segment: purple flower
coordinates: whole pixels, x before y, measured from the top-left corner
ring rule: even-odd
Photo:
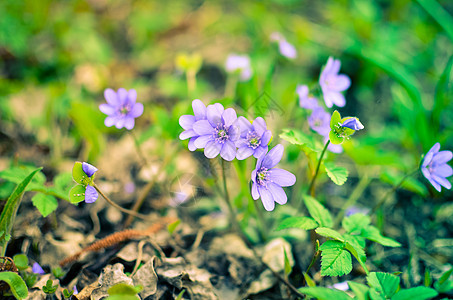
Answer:
[[[296,49],[292,44],[288,43],[286,39],[279,33],[275,32],[271,34],[270,39],[272,41],[278,42],[279,50],[280,54],[290,59],[293,59],[297,57],[297,53]]]
[[[242,160],[251,156],[252,154],[256,159],[268,152],[268,144],[272,136],[270,130],[267,130],[266,122],[263,118],[259,117],[254,120],[252,125],[245,117],[240,116],[237,120],[237,124],[239,125],[240,133],[240,137],[236,144],[238,148],[236,156],[237,160]]]
[[[355,117],[352,117],[344,121],[341,125],[342,127],[346,127],[356,131],[364,128],[363,124],[359,121],[359,119]]]
[[[314,97],[309,97],[309,90],[307,86],[305,85],[298,85],[296,89],[296,92],[299,96],[299,106],[303,108],[310,109],[312,110],[318,107],[319,107],[318,100]]]
[[[330,127],[330,123],[331,115],[325,111],[322,107],[317,107],[319,108],[314,109],[311,115],[309,116],[308,121],[311,128],[318,133],[323,136],[324,136],[328,135],[331,129]]]
[[[281,144],[278,144],[265,155],[262,155],[257,161],[256,168],[251,172],[252,185],[252,189],[251,193],[254,200],[261,198],[264,208],[268,211],[272,211],[275,206],[275,202],[282,205],[287,202],[287,197],[282,187],[291,186],[296,182],[296,178],[294,174],[282,169],[274,168],[280,161],[282,157],[284,148]]]
[[[436,143],[428,152],[424,158],[422,165],[421,170],[425,178],[429,180],[429,181],[438,192],[441,192],[441,186],[443,186],[447,189],[451,189],[451,183],[445,178],[453,175],[453,168],[446,163],[451,160],[453,156],[453,152],[446,150],[440,152],[440,143]]]
[[[360,213],[364,215],[369,215],[367,214],[371,211],[370,210],[369,208],[358,207],[356,206],[351,206],[347,208],[345,214],[346,217],[350,216],[354,214]]]
[[[85,202],[88,203],[93,203],[97,200],[98,196],[96,189],[92,186],[88,184],[86,185],[85,198]],[[82,168],[85,174],[90,178],[93,176],[98,169],[90,164],[86,163],[87,162],[82,162]]]
[[[341,144],[337,144],[329,143],[327,150],[328,150],[333,153],[341,153],[343,152],[343,148]],[[328,133],[325,137],[324,135],[324,143],[326,143],[329,139],[329,135]]]
[[[346,100],[341,92],[349,88],[351,82],[348,76],[342,74],[338,74],[341,64],[340,60],[337,60],[331,57],[329,58],[326,65],[320,74],[319,83],[321,87],[323,94],[326,106],[330,108],[335,104],[336,106],[341,107],[345,106]]]
[[[90,164],[86,163],[87,162],[82,162],[82,168],[85,173],[88,177],[92,177],[94,174],[94,173],[98,171],[98,169]]]
[[[235,143],[239,137],[239,128],[236,123],[237,117],[235,110],[231,108],[226,109],[220,104],[218,103],[207,107],[206,120],[196,121],[193,125],[193,130],[199,137],[194,142],[195,147],[200,148],[204,148],[204,153],[207,158],[215,158],[220,152],[220,156],[227,161],[231,161],[235,158],[237,149],[236,148]]]
[[[133,129],[135,122],[135,118],[139,117],[143,112],[144,108],[142,103],[136,103],[137,94],[134,88],[128,91],[123,88],[121,88],[116,92],[109,88],[104,91],[104,96],[108,104],[103,104],[99,105],[99,110],[109,116],[105,119],[104,123],[108,128],[114,125],[119,129],[124,127],[129,130]]]
[[[182,140],[190,138],[188,147],[190,151],[195,151],[197,148],[194,143],[199,136],[193,129],[194,123],[201,120],[206,120],[206,115],[207,111],[206,107],[201,100],[197,99],[192,101],[192,107],[195,115],[184,115],[180,117],[179,122],[181,126],[185,131],[182,132],[179,137]]]
[[[230,54],[227,59],[225,67],[227,72],[231,73],[235,73],[235,72],[239,73],[239,76],[241,81],[248,81],[252,76],[252,71],[250,62],[250,58],[246,55],[242,55]]]
[[[78,294],[78,291],[76,285],[74,285],[73,290],[73,294],[76,295]]]
[[[32,267],[32,271],[33,273],[42,275],[46,273],[45,272],[40,265],[36,262],[35,262]]]

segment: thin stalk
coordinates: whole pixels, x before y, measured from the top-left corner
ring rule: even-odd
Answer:
[[[236,219],[235,215],[234,210],[230,201],[227,187],[226,174],[225,161],[221,158],[222,170],[223,183],[224,193],[224,198],[223,196],[224,201],[227,206],[229,213],[229,217],[232,224],[235,229],[239,232],[241,232],[241,229],[239,224]]]
[[[120,211],[133,216],[136,217],[140,218],[144,220],[150,220],[152,219],[147,216],[136,212],[135,211],[124,208],[114,202],[107,196],[101,191],[95,183],[93,183],[93,186],[96,190],[107,202]]]
[[[373,208],[371,211],[371,214],[375,213],[385,202],[389,196],[395,192],[404,182],[407,178],[417,173],[418,172],[418,168],[412,172],[405,175],[400,181],[397,185],[393,186],[393,188],[387,192]]]
[[[144,165],[148,165],[148,163],[145,157],[141,148],[137,137],[134,132],[135,131],[130,130],[129,132],[133,138],[136,150],[139,157],[142,161]]]
[[[315,247],[315,252],[312,259],[310,264],[307,269],[305,273],[308,274],[308,273],[316,261],[319,257],[321,253],[321,251],[319,251],[319,240],[316,240]]]
[[[186,78],[188,90],[188,94],[189,96],[192,95],[196,88],[196,71],[191,69],[190,69],[186,71]]]
[[[261,238],[265,243],[267,240],[267,231],[265,226],[263,225],[265,224],[264,220],[264,216],[262,213],[262,211],[258,204],[257,200],[254,200],[252,199],[255,208],[257,219],[257,224],[258,230],[261,236]]]
[[[311,181],[309,188],[310,193],[312,197],[315,197],[315,183],[317,176],[319,172],[320,166],[324,155],[326,151],[329,144],[330,144],[330,140],[328,140],[325,145],[318,162],[315,173]]]

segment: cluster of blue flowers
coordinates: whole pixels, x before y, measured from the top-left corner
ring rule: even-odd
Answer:
[[[252,173],[252,195],[255,201],[260,197],[266,210],[273,211],[276,202],[280,204],[285,204],[288,198],[281,187],[294,185],[296,178],[292,173],[281,169],[274,168],[281,160],[283,153],[283,145],[278,145],[269,151],[269,145],[272,135],[268,129],[265,120],[259,116],[252,123],[242,116],[238,118],[234,108],[225,108],[220,103],[205,106],[201,100],[195,99],[192,103],[194,115],[184,115],[180,117],[179,122],[184,131],[180,134],[180,140],[189,139],[189,150],[203,149],[206,157],[211,159],[220,155],[225,161],[231,161],[235,159],[242,160],[253,155],[257,160],[256,168]]]

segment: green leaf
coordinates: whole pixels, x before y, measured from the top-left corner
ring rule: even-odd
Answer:
[[[413,288],[400,290],[399,292],[394,295],[391,299],[394,300],[414,300],[412,299],[423,300],[430,299],[437,296],[438,292],[434,289],[422,286],[418,286]]]
[[[348,284],[350,288],[354,293],[357,299],[358,300],[368,300],[367,296],[368,290],[369,292],[369,287],[363,284],[354,282],[352,281],[348,281]]]
[[[181,222],[181,220],[179,219],[171,223],[167,226],[168,232],[169,230],[170,235],[172,235],[174,231],[175,231],[177,227]]]
[[[338,145],[343,143],[344,139],[343,137],[338,137],[335,133],[334,131],[330,131],[329,134],[329,139],[332,144]]]
[[[331,299],[340,300],[349,300],[354,299],[351,297],[346,293],[340,290],[327,288],[323,287],[305,287],[299,289],[299,292],[303,294],[310,295],[308,296],[314,297],[319,300],[333,300]]]
[[[304,271],[303,275],[305,279],[306,283],[309,287],[315,287],[316,285],[316,284],[312,278],[306,273]]]
[[[57,199],[53,196],[47,195],[41,193],[37,193],[32,197],[32,201],[33,205],[37,208],[43,217],[47,217],[48,215],[57,209],[58,205]]]
[[[336,109],[332,114],[330,122],[330,126],[331,130],[336,130],[336,126],[341,122],[341,116],[340,114]]]
[[[349,173],[347,169],[343,167],[338,167],[336,166],[332,163],[325,163],[324,165],[328,176],[335,184],[339,185],[343,185],[346,181]]]
[[[20,271],[24,270],[28,268],[28,262],[29,264],[28,257],[24,254],[16,254],[15,256],[14,254],[13,260],[15,265]]]
[[[371,225],[366,228],[365,227],[362,231],[361,237],[362,236],[370,240],[378,243],[384,246],[393,247],[401,247],[401,244],[394,240],[393,239],[382,236],[377,228]]]
[[[439,279],[439,280],[434,283],[434,288],[438,291],[442,293],[448,292],[452,290],[453,290],[453,280],[451,280],[449,279],[452,274],[453,270],[453,268],[442,274],[442,275]]]
[[[57,268],[52,268],[51,272],[52,272],[53,275],[57,278],[62,278],[65,274],[61,268],[62,267],[55,267]]]
[[[107,292],[108,292],[109,295],[135,295],[139,293],[143,288],[140,286],[135,287],[125,283],[118,283],[109,288]]]
[[[1,178],[19,185],[30,173],[36,169],[35,167],[22,165],[22,166],[9,168],[4,170],[0,172],[0,178]],[[36,188],[43,188],[46,181],[46,177],[42,172],[38,172],[33,178],[25,190],[26,191]]]
[[[322,236],[327,237],[343,242],[345,241],[343,236],[338,232],[332,229],[323,227],[320,227],[315,230],[317,234],[321,235]]]
[[[442,113],[445,113],[445,109],[448,105],[450,100],[452,97],[452,91],[453,74],[452,70],[453,66],[453,56],[450,56],[449,60],[437,84],[435,94],[435,100],[432,111],[431,117],[432,121],[433,131],[439,130],[441,121]]]
[[[288,277],[289,273],[290,275],[292,271],[292,267],[289,261],[285,248],[283,248],[284,252],[284,271],[285,275],[287,275]]]
[[[321,255],[321,276],[340,276],[348,274],[352,271],[352,262],[350,253],[344,249],[344,243],[339,241],[329,240],[320,245]]]
[[[418,194],[421,196],[426,197],[428,194],[428,190],[425,185],[416,179],[411,177],[407,177],[401,185],[401,188]],[[395,186],[399,183],[403,175],[395,174],[391,173],[387,171],[384,171],[380,176],[380,180],[391,184]]]
[[[449,37],[451,41],[449,42],[453,42],[453,19],[449,12],[442,7],[437,1],[433,0],[418,0],[419,3],[433,18],[445,31]]]
[[[80,184],[86,185],[85,180],[88,176],[86,174],[83,170],[83,167],[82,162],[75,162],[72,171],[72,176],[74,181]]]
[[[27,297],[28,297],[28,289],[24,281],[23,280],[17,273],[8,271],[3,271],[5,272],[0,272],[0,281],[2,281],[6,282],[9,286],[11,290],[11,291],[16,299],[23,299]]]
[[[62,193],[67,194],[67,191],[71,188],[73,184],[73,180],[72,175],[70,172],[63,172],[65,173],[61,173],[54,177],[53,181],[55,189],[59,192]]]
[[[0,218],[0,256],[5,256],[6,247],[15,219],[17,212],[19,206],[26,188],[31,181],[35,174],[39,172],[42,168],[38,168],[30,173],[16,188],[8,199],[2,211]]]
[[[53,285],[53,281],[49,279],[47,281],[45,286],[43,286],[42,291],[47,294],[51,294],[55,293],[58,287],[58,283],[57,285]]]
[[[82,185],[78,184],[77,184],[70,190],[69,195],[70,202],[74,204],[85,200],[85,195],[86,187]]]
[[[321,227],[332,227],[333,223],[332,218],[328,210],[320,203],[314,198],[310,196],[306,195],[305,197],[304,195],[304,202],[310,214],[313,218],[315,220],[316,220]]]
[[[370,217],[361,213],[356,213],[352,215],[344,218],[342,222],[342,226],[347,232],[351,234],[356,233],[360,233],[362,229],[367,227],[370,223],[371,221]]]
[[[366,273],[366,274],[370,274],[367,268],[365,263],[366,261],[366,257],[365,252],[362,246],[355,242],[355,240],[349,239],[345,239],[347,240],[345,246],[345,247],[356,259],[362,267]]]
[[[296,145],[305,146],[311,150],[316,152],[320,152],[322,150],[316,141],[313,137],[314,136],[308,135],[306,134],[301,131],[293,129],[283,129],[281,134],[278,136],[292,144]]]
[[[281,222],[276,229],[276,231],[289,228],[297,228],[306,230],[310,230],[315,228],[318,227],[318,223],[313,219],[312,218],[303,216],[304,217],[290,217],[286,218],[282,221]]]
[[[367,277],[367,281],[370,287],[374,287],[379,293],[387,299],[390,299],[396,292],[399,287],[400,279],[399,277],[388,273],[378,272],[371,272]]]

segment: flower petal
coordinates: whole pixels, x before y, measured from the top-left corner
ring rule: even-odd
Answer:
[[[85,202],[88,203],[93,203],[97,200],[98,196],[98,194],[95,188],[89,185],[87,185],[85,193]]]
[[[214,129],[211,124],[208,120],[202,120],[195,122],[193,125],[193,129],[196,133],[200,135],[213,134],[214,130]]]
[[[198,137],[194,137],[190,138],[188,145],[188,149],[191,151],[195,151],[197,148],[194,143],[195,141]]]
[[[270,147],[266,146],[261,146],[257,148],[256,147],[254,154],[252,155],[256,158],[259,158],[266,154],[268,152],[268,148]]]
[[[294,185],[296,181],[296,179],[295,175],[290,172],[283,169],[275,168],[273,168],[270,172],[270,177],[269,177],[273,183],[277,184],[284,187]]]
[[[32,267],[32,271],[33,273],[42,275],[46,273],[45,272],[40,265],[36,262],[35,262]]]
[[[195,137],[199,135],[193,130],[186,130],[182,132],[179,136],[179,138],[182,140],[186,140],[184,139]]]
[[[430,174],[432,175],[432,179],[441,185],[448,189],[451,189],[451,184],[446,178],[438,176],[435,174]]]
[[[119,117],[117,120],[116,124],[115,125],[117,129],[120,129],[124,127],[125,119],[124,117]]]
[[[258,135],[261,136],[262,136],[267,129],[267,126],[265,120],[261,117],[257,117],[253,122],[253,127]]]
[[[437,165],[444,164],[452,159],[453,155],[453,153],[450,151],[446,150],[438,152],[434,155],[432,160],[433,164]]]
[[[235,125],[231,125],[228,129],[229,140],[235,142],[240,138],[239,129],[239,127]]]
[[[281,205],[286,204],[287,200],[287,196],[282,187],[274,183],[272,183],[268,185],[268,188],[272,195],[274,201]]]
[[[106,103],[98,105],[101,112],[107,115],[112,115],[116,112],[116,108],[113,106],[109,104],[104,104]]]
[[[223,106],[213,105],[209,105],[207,108],[207,119],[212,126],[212,127],[216,127],[219,123],[221,123],[223,110]]]
[[[259,198],[258,185],[256,183],[252,183],[252,185],[251,194],[253,199],[256,200]]]
[[[213,140],[213,139],[212,135],[202,135],[204,136],[199,136],[194,142],[195,147],[200,148],[204,148],[209,141]]]
[[[209,141],[206,145],[204,151],[205,156],[208,158],[213,158],[217,156],[220,152],[222,148],[222,145],[214,141]]]
[[[124,127],[128,130],[130,130],[134,128],[135,124],[135,119],[132,117],[126,117],[124,123]]]
[[[240,131],[240,135],[243,137],[245,137],[248,132],[252,130],[252,125],[245,117],[241,116],[237,118],[236,123],[238,126]]]
[[[439,152],[440,148],[440,143],[435,143],[427,153],[424,158],[422,165],[422,167],[426,167],[431,161],[434,155],[435,154]]]
[[[142,103],[135,103],[131,110],[128,114],[128,116],[135,118],[136,118],[142,115],[144,110],[144,107]]]
[[[236,154],[236,148],[233,142],[229,141],[226,141],[223,145],[223,146],[220,153],[221,157],[227,161],[231,161],[235,158]]]
[[[441,164],[443,165],[436,166],[433,173],[438,176],[444,177],[445,178],[450,176],[453,175],[453,170],[451,166],[447,164]]]
[[[104,91],[104,96],[108,104],[112,105],[113,106],[119,106],[120,104],[119,100],[115,91],[109,88]]]
[[[192,101],[192,106],[194,114],[195,117],[197,121],[199,120],[206,119],[206,111],[207,113],[206,107],[202,101],[198,99],[196,99]]]
[[[230,126],[237,120],[237,115],[234,109],[233,108],[229,108],[223,111],[222,118],[224,122],[225,126],[229,127]]]
[[[117,96],[119,101],[119,105],[123,105],[127,103],[128,99],[128,94],[127,90],[123,88],[119,88],[117,92]]]
[[[98,169],[92,165],[85,162],[83,162],[82,165],[82,169],[84,172],[88,177],[92,177],[94,173],[98,171]]]
[[[236,155],[236,157],[238,160],[242,160],[245,159],[249,157],[253,154],[254,154],[254,150],[247,146],[242,146],[244,147],[238,148]]]
[[[274,210],[275,206],[275,203],[271,193],[270,192],[267,188],[260,186],[258,186],[258,191],[260,195],[264,207],[267,211],[271,211]]]
[[[195,122],[196,121],[195,116],[189,115],[182,115],[179,119],[179,123],[182,128],[186,130],[192,129],[193,125]]]
[[[345,90],[349,88],[351,84],[351,80],[350,79],[347,75],[341,74],[339,75],[334,75],[329,77],[329,79],[328,88],[333,91],[340,92]]]
[[[330,108],[334,104],[339,107],[344,107],[346,102],[344,95],[339,92],[330,91],[330,90],[324,93],[323,93],[323,94],[326,105],[327,106]]]
[[[118,120],[118,117],[110,116],[106,117],[106,118],[104,122],[105,126],[110,127],[114,125]]]
[[[261,137],[261,146],[263,146],[268,145],[271,139],[272,135],[271,131],[270,130],[266,130],[262,136]]]
[[[284,147],[280,144],[278,144],[268,152],[266,156],[264,158],[261,165],[268,169],[270,169],[276,166],[280,161],[283,155],[283,153]]]
[[[137,93],[135,89],[130,89],[128,92],[128,97],[127,95],[128,101],[129,104],[134,105],[136,103]]]

